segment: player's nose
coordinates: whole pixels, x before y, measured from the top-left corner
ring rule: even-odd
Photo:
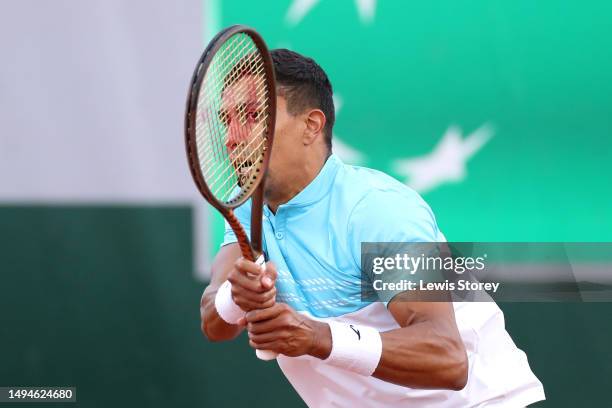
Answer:
[[[233,121],[228,128],[227,131],[226,143],[225,144],[229,152],[234,151],[237,147],[241,140],[241,132],[239,126]]]
[[[248,128],[237,123],[231,123],[228,128],[226,141],[226,145],[227,149],[231,151],[236,149],[240,145],[246,143],[249,139],[249,130]]]

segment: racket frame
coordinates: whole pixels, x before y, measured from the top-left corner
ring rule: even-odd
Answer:
[[[261,36],[252,28],[242,25],[233,25],[219,32],[209,43],[198,62],[190,83],[185,116],[185,141],[187,157],[191,174],[198,189],[205,199],[223,215],[236,235],[243,257],[251,261],[256,261],[263,252],[262,243],[262,226],[264,181],[272,151],[272,146],[276,117],[276,90],[273,63],[267,47]],[[197,154],[196,133],[196,119],[198,99],[202,83],[216,53],[227,40],[240,33],[248,35],[253,41],[262,59],[268,96],[268,115],[266,119],[266,128],[263,163],[253,182],[256,186],[249,195],[242,192],[229,203],[220,202],[213,194],[207,185],[202,174],[199,158]],[[243,204],[251,197],[251,224],[250,239],[235,215],[233,209]]]

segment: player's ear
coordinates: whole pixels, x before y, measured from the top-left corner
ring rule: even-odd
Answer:
[[[309,145],[313,143],[317,138],[322,137],[324,128],[326,121],[325,115],[320,109],[314,109],[309,111],[305,118],[305,125],[306,123],[305,131],[303,137],[303,141],[304,145]]]

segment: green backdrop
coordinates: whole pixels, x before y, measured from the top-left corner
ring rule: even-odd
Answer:
[[[260,29],[270,48],[287,47],[316,59],[328,74],[342,102],[335,129],[336,136],[364,156],[361,164],[380,169],[404,180],[406,175],[396,171],[396,161],[422,157],[432,152],[451,126],[458,128],[464,142],[476,129],[487,126],[490,134],[489,141],[465,161],[465,177],[459,181],[442,181],[424,193],[449,241],[604,241],[612,239],[612,219],[609,215],[612,197],[612,30],[612,3],[604,1],[488,1],[454,2],[376,1],[372,20],[360,16],[356,0],[342,0],[253,2],[233,0],[217,4],[220,26],[241,23]],[[290,18],[292,6],[310,3],[314,4],[297,23]]]

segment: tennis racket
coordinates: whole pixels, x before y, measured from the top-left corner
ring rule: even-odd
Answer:
[[[264,177],[268,166],[272,145],[275,124],[276,98],[274,72],[271,57],[261,36],[251,28],[239,24],[222,30],[207,46],[197,65],[190,84],[185,121],[185,135],[188,163],[197,188],[208,202],[222,214],[236,235],[243,257],[260,265],[264,263],[262,247],[262,220]],[[251,197],[251,224],[250,239],[232,210],[243,204]],[[257,349],[257,356],[264,361],[276,358],[276,353]]]

